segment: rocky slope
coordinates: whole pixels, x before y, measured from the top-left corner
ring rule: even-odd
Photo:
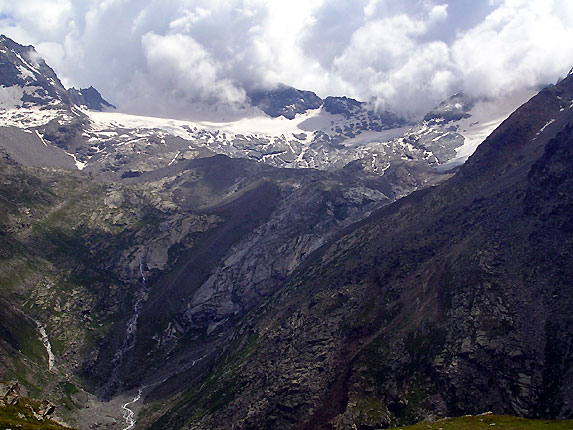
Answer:
[[[110,131],[96,130],[102,140],[86,136],[91,117],[75,104],[26,105],[18,99],[13,107],[4,109],[4,127],[0,130],[1,160],[1,243],[0,266],[2,327],[0,376],[21,380],[35,395],[52,397],[79,426],[116,425],[123,411],[75,416],[85,404],[97,409],[95,394],[109,400],[126,389],[156,382],[184,371],[203,357],[215,357],[233,332],[232,326],[279,287],[275,280],[287,278],[308,255],[344,227],[368,215],[373,210],[420,187],[431,185],[447,177],[417,159],[397,159],[383,176],[374,171],[335,172],[279,169],[259,162],[216,156],[198,139],[185,140],[154,129],[134,143],[128,140],[142,129],[123,129],[115,123]],[[178,145],[193,145],[196,149],[187,160],[170,155],[167,163],[162,152]],[[6,42],[15,58],[33,55],[31,49]],[[92,169],[79,160],[84,151],[99,159]],[[108,149],[115,147],[123,151],[112,158]],[[5,88],[20,87],[21,81]]]
[[[112,107],[94,90],[66,90],[34,49],[0,38],[0,251],[0,378],[20,380],[37,397],[52,399],[64,411],[65,419],[81,428],[115,428],[136,418],[127,411],[143,407],[137,425],[158,428],[224,428],[231,419],[237,428],[378,426],[409,421],[435,413],[457,413],[466,409],[472,380],[480,381],[479,369],[490,361],[501,366],[500,376],[507,375],[476,409],[503,398],[515,414],[566,415],[552,399],[544,413],[535,398],[539,376],[529,376],[544,338],[531,350],[524,350],[521,331],[506,342],[489,335],[508,329],[498,319],[512,328],[524,319],[514,303],[477,295],[463,282],[467,277],[495,291],[518,279],[543,278],[545,266],[523,278],[518,271],[551,243],[532,239],[516,251],[509,232],[532,236],[532,218],[558,236],[557,216],[549,208],[566,213],[567,205],[550,200],[568,186],[565,164],[540,167],[564,178],[537,176],[539,184],[527,213],[520,199],[529,185],[524,175],[539,158],[548,140],[564,125],[572,104],[568,80],[545,92],[520,116],[528,126],[510,126],[504,138],[493,137],[452,181],[377,211],[412,192],[439,184],[452,175],[443,173],[463,162],[487,132],[500,123],[516,100],[504,104],[454,97],[408,128],[392,113],[375,113],[365,104],[343,97],[321,98],[286,86],[251,100],[270,113],[223,124],[137,117],[104,110]],[[566,336],[547,349],[553,364],[542,371],[553,397],[571,398],[560,386]],[[559,187],[539,206],[534,205],[546,183]],[[483,347],[501,354],[498,362],[476,350]],[[507,353],[526,367],[512,367],[504,361]],[[442,290],[443,280],[452,278],[454,294]],[[468,264],[483,260],[487,276]],[[515,209],[505,219],[492,213],[505,213],[503,203]],[[503,141],[534,142],[507,149]],[[567,265],[554,267],[557,278],[567,271]],[[540,294],[528,292],[533,309]],[[462,362],[460,376],[446,378]],[[422,306],[430,296],[436,310]],[[532,319],[532,334],[542,322]],[[496,263],[495,252],[502,253],[503,263]]]
[[[71,428],[62,424],[56,416],[55,406],[47,400],[41,400],[25,397],[25,390],[17,381],[0,381],[0,426],[5,429],[14,428],[37,429],[53,430],[64,429],[72,430]]]
[[[310,110],[318,109],[324,102],[317,95],[310,91],[303,91],[284,85],[279,85],[278,88],[271,90],[260,90],[252,91],[248,96],[251,104],[260,109],[268,115],[272,117],[276,117],[283,116],[288,119],[294,119],[297,114],[303,114]]]
[[[379,207],[420,186],[431,184],[427,171],[413,182],[419,172],[405,164],[397,171],[412,172],[406,176],[397,174],[392,181],[376,175],[335,173],[279,169],[246,160],[236,160],[221,156],[191,160],[117,182],[97,181],[84,173],[54,169],[23,167],[5,153],[0,161],[1,219],[0,274],[2,309],[1,376],[21,380],[38,395],[47,394],[68,405],[70,413],[90,398],[75,386],[108,398],[123,390],[155,382],[183,371],[204,355],[215,356],[233,332],[233,325],[281,285],[275,281],[286,278],[312,252],[341,229]],[[432,172],[436,182],[442,176]]]
[[[571,225],[573,177],[573,76],[552,87],[546,88],[503,123],[480,147],[454,178],[439,186],[414,193],[382,209],[319,249],[285,283],[285,287],[253,312],[237,330],[234,339],[207,376],[189,371],[189,385],[169,397],[160,388],[147,399],[156,403],[146,419],[151,428],[227,428],[230,421],[237,428],[378,428],[410,422],[433,416],[478,413],[486,410],[523,416],[571,418],[573,414],[572,331],[573,230]]]

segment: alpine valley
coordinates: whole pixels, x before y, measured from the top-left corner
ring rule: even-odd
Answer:
[[[487,412],[536,419],[572,419],[573,411],[573,73],[554,85],[497,99],[475,99],[458,92],[416,121],[347,97],[326,97],[284,85],[250,91],[244,117],[224,122],[144,117],[121,113],[94,88],[68,89],[34,49],[0,36],[0,381],[0,407],[0,425],[4,408],[13,408],[19,419],[42,421],[45,428],[112,429],[375,429],[408,425],[424,420]]]

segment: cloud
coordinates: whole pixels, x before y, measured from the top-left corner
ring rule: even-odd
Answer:
[[[365,100],[374,100],[379,106],[407,114],[420,115],[449,95],[461,90],[480,96],[491,96],[553,82],[573,65],[573,4],[568,0],[409,0],[400,2],[384,0],[145,0],[0,0],[0,31],[24,44],[33,44],[68,85],[84,86],[94,85],[111,101],[124,110],[140,113],[184,117],[205,110],[218,110],[219,114],[241,111],[246,92],[256,87],[269,87],[279,82],[315,91],[320,95],[346,95]]]
[[[440,40],[424,41],[420,40],[428,31],[447,18],[447,5],[436,5],[427,9],[425,15],[415,18],[404,13],[394,16],[370,21],[355,31],[345,50],[333,60],[333,66],[337,73],[346,81],[354,84],[353,92],[363,96],[370,92],[380,106],[407,114],[422,114],[427,108],[448,95],[451,82],[451,66],[450,53],[447,44]]]
[[[162,114],[170,114],[172,109],[168,104],[173,103],[178,104],[178,110],[191,111],[193,102],[197,100],[214,108],[232,110],[234,106],[239,107],[245,103],[246,99],[245,91],[241,88],[234,85],[230,79],[220,77],[222,67],[210,54],[205,48],[191,37],[183,34],[174,34],[163,36],[150,32],[142,36],[142,46],[147,65],[147,80],[155,83],[151,88],[146,87],[154,97],[155,101],[162,101],[163,105],[169,108],[164,110]]]
[[[469,93],[485,96],[508,93],[521,88],[554,82],[573,62],[573,8],[568,0],[557,1],[545,0],[508,0],[491,14],[481,23],[467,32],[452,45],[452,54],[457,70],[457,74],[463,77],[463,87]]]

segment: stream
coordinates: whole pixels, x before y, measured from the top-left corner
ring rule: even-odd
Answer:
[[[50,342],[46,331],[44,326],[37,321],[33,321],[36,323],[38,330],[40,334],[40,338],[47,352],[48,358],[48,370],[52,371],[55,367],[55,357],[52,351],[51,343]]]
[[[160,384],[166,381],[169,378],[165,378],[160,381],[150,384],[144,386],[139,389],[137,395],[130,401],[122,405],[123,417],[127,426],[121,430],[129,430],[133,428],[136,424],[135,413],[129,406],[134,404],[140,400],[144,389],[150,387]],[[191,367],[195,366],[197,363],[207,357],[207,353],[199,358],[192,361]]]
[[[103,390],[103,396],[114,394],[113,393],[119,380],[119,372],[125,356],[130,349],[134,346],[136,338],[137,327],[140,313],[144,304],[148,298],[149,290],[147,286],[147,280],[144,271],[144,257],[140,257],[139,266],[139,270],[142,281],[142,288],[135,293],[135,301],[133,307],[133,313],[126,325],[126,333],[125,338],[121,346],[116,352],[112,360],[113,368],[109,382],[106,385]]]
[[[144,305],[148,298],[149,291],[144,269],[144,255],[139,260],[139,270],[142,281],[142,288],[135,293],[135,300],[133,308],[133,313],[126,325],[126,336],[121,346],[116,352],[112,361],[113,368],[110,380],[104,389],[104,396],[113,393],[119,381],[119,370],[126,354],[135,344],[137,328],[140,313]],[[139,388],[137,394],[132,400],[125,403],[121,406],[122,416],[125,421],[126,426],[121,430],[130,430],[135,426],[136,422],[135,412],[129,407],[141,400],[144,389],[165,382],[168,378],[161,380],[161,381],[146,385]],[[204,359],[208,355],[204,355],[199,358],[192,361],[191,367],[195,366],[196,363]]]
[[[135,423],[136,423],[134,411],[129,408],[128,406],[135,403],[141,399],[143,388],[140,388],[137,395],[131,401],[124,404],[121,408],[123,411],[123,417],[128,427],[124,427],[123,430],[128,430],[134,427]]]

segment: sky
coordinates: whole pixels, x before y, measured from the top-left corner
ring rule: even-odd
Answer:
[[[86,87],[92,85],[124,112],[184,118],[207,110],[218,113],[244,112],[247,91],[260,88],[271,88],[279,83],[314,91],[320,96],[346,95],[404,115],[422,115],[442,100],[459,91],[478,97],[494,97],[555,82],[573,67],[573,0],[177,0],[0,0],[0,32],[23,44],[32,44],[67,86]]]

